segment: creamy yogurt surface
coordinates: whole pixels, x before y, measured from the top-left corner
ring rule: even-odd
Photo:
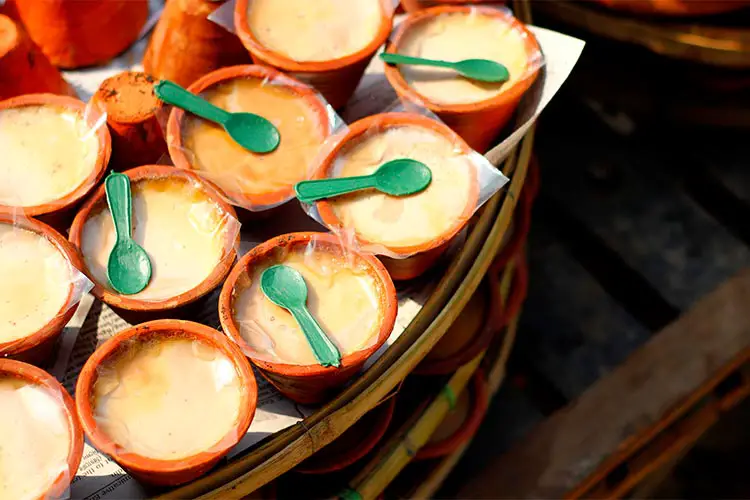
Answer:
[[[249,0],[247,17],[250,30],[258,41],[268,49],[300,62],[326,61],[344,57],[358,52],[368,46],[376,37],[381,25],[383,7],[380,0]]]
[[[67,259],[54,244],[41,234],[8,224],[0,224],[0,343],[9,342],[31,335],[49,323],[67,304],[71,287],[72,269]]]
[[[189,457],[201,452],[208,451],[219,445],[235,426],[239,417],[242,398],[240,378],[231,360],[214,346],[197,339],[171,337],[144,341],[136,340],[114,358],[106,361],[100,366],[92,393],[95,420],[102,431],[126,451],[154,459],[173,460]]]
[[[510,78],[507,82],[491,83],[474,81],[461,76],[451,69],[422,66],[400,65],[399,69],[403,77],[414,90],[432,102],[445,105],[474,103],[492,98],[525,76],[529,63],[523,33],[513,28],[501,18],[481,14],[478,10],[471,13],[448,13],[426,19],[409,27],[399,42],[398,52],[405,55],[456,62],[468,59],[487,59],[502,63],[510,72]]]
[[[0,376],[0,500],[35,500],[45,494],[62,472],[74,476],[75,471],[68,471],[68,457],[70,446],[70,428],[62,400],[58,395],[53,395],[48,388],[5,375]]]
[[[182,176],[143,179],[131,182],[132,204],[133,238],[148,253],[152,267],[152,278],[144,290],[128,297],[141,300],[165,300],[192,290],[208,278],[223,257],[231,248],[230,234],[236,234],[238,222],[227,213],[198,185]],[[113,222],[106,201],[102,200],[92,211],[83,228],[81,242],[81,249],[86,266],[99,284],[109,289],[107,274],[108,259],[116,240]]]
[[[474,167],[464,152],[440,134],[427,128],[409,125],[400,125],[378,130],[368,131],[345,146],[337,156],[333,168],[336,177],[347,177],[373,174],[383,163],[400,158],[410,158],[424,163],[432,171],[432,181],[426,189],[411,196],[395,197],[371,190],[341,196],[328,200],[344,228],[352,229],[359,237],[376,246],[400,247],[424,244],[437,238],[456,225],[461,218],[468,202],[476,174]]]
[[[82,185],[95,169],[99,146],[98,136],[88,126],[83,118],[76,112],[60,107],[48,105],[38,105],[0,110],[0,204],[21,207],[29,207],[45,204],[65,197]]]
[[[318,364],[314,354],[299,326],[288,311],[274,304],[265,297],[259,285],[262,272],[272,265],[281,264],[292,267],[301,273],[308,287],[308,309],[343,356],[367,348],[375,343],[382,319],[378,284],[368,265],[355,256],[307,248],[298,247],[253,266],[252,273],[243,275],[236,285],[233,306],[233,314],[243,340],[263,359],[279,363],[303,365]]]

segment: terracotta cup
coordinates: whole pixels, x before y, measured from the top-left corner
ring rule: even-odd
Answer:
[[[153,32],[143,60],[144,71],[157,78],[171,80],[186,88],[199,78],[210,72],[223,67],[250,63],[251,59],[238,37],[207,18],[224,2],[212,0],[169,0]]]
[[[61,198],[41,205],[25,207],[17,207],[0,204],[0,214],[15,214],[22,213],[27,216],[32,216],[49,224],[61,231],[65,231],[72,215],[80,200],[90,192],[103,176],[109,160],[111,151],[111,142],[109,133],[106,126],[101,126],[96,130],[99,146],[95,166],[91,173],[78,188]],[[93,108],[74,98],[49,94],[26,94],[0,102],[0,112],[6,109],[18,108],[26,106],[54,106],[73,111],[84,117],[89,125],[93,127],[101,117],[100,113]]]
[[[375,245],[385,248],[397,256],[408,256],[404,258],[379,257],[394,280],[406,280],[418,277],[434,265],[448,247],[450,243],[467,224],[476,208],[479,195],[479,184],[475,173],[466,206],[462,214],[451,227],[442,234],[430,241],[418,245],[388,246],[375,242],[368,241],[356,234],[354,236],[359,246],[364,247]],[[361,136],[376,130],[381,131],[402,126],[415,126],[425,128],[438,133],[454,144],[458,148],[467,154],[471,153],[471,148],[454,132],[444,124],[421,115],[408,113],[384,113],[367,117],[352,124],[346,133],[322,160],[322,166],[317,169],[316,178],[330,178],[338,154],[351,142],[356,140]],[[346,229],[334,211],[330,201],[325,199],[315,203],[324,224],[335,231]]]
[[[422,460],[442,457],[450,454],[473,437],[478,429],[487,410],[489,399],[487,383],[481,370],[478,370],[472,378],[469,385],[463,391],[468,394],[468,398],[462,398],[463,394],[458,397],[456,408],[450,411],[465,413],[467,417],[462,421],[458,421],[449,413],[446,418],[438,427],[436,432],[440,432],[442,426],[446,426],[452,433],[445,438],[436,439],[435,436],[416,453],[415,460]]]
[[[206,473],[245,435],[254,416],[257,402],[257,386],[251,367],[239,349],[216,330],[194,322],[174,320],[160,320],[142,324],[120,332],[98,347],[85,364],[79,375],[76,388],[76,405],[82,426],[88,438],[96,448],[110,456],[132,475],[141,481],[157,485],[178,485],[192,480]],[[172,338],[195,339],[206,343],[217,349],[231,361],[240,379],[243,391],[239,414],[236,425],[213,449],[204,451],[193,456],[175,460],[154,459],[129,452],[116,443],[98,426],[94,416],[93,391],[100,367],[114,355],[122,353],[136,342],[165,340]]]
[[[387,430],[393,417],[396,399],[394,394],[371,410],[352,426],[336,439],[318,451],[314,455],[303,462],[294,470],[306,474],[325,474],[346,468],[363,458],[381,441]]]
[[[22,338],[7,342],[0,342],[0,357],[6,357],[40,365],[46,363],[52,356],[58,337],[77,309],[77,303],[73,303],[77,292],[75,283],[68,283],[68,298],[65,304],[57,314],[42,328]],[[12,224],[20,228],[28,230],[43,236],[57,248],[72,268],[83,269],[83,265],[74,247],[59,233],[49,226],[31,218],[19,218],[4,214],[0,214],[0,224]]]
[[[74,90],[64,79],[60,73],[49,61],[27,35],[21,24],[4,15],[0,15],[0,74],[4,75],[0,80],[0,100],[31,93],[46,93],[75,96]]]
[[[111,166],[120,171],[140,165],[153,164],[168,155],[166,144],[157,115],[162,108],[161,102],[154,94],[153,87],[155,82],[154,78],[142,72],[126,71],[104,80],[92,98],[92,104],[106,114],[112,140],[112,151]]]
[[[19,14],[31,37],[47,56],[54,65],[65,68],[74,68],[107,62],[131,45],[137,38],[148,16],[148,0],[117,0],[95,1],[67,0],[23,0],[17,3]]]
[[[145,319],[153,319],[167,313],[172,314],[176,309],[185,307],[207,295],[223,282],[236,258],[236,250],[238,235],[226,235],[233,240],[227,242],[225,254],[209,276],[193,289],[173,297],[162,300],[144,300],[125,295],[121,295],[103,283],[96,281],[82,258],[82,268],[94,284],[92,294],[115,309],[140,313],[140,315],[129,315],[127,319],[141,321]],[[124,171],[133,183],[143,179],[182,178],[201,186],[210,200],[216,203],[223,211],[236,218],[236,214],[233,208],[225,202],[216,188],[192,172],[161,165],[148,165]],[[70,230],[69,239],[81,253],[83,230],[86,222],[96,207],[106,206],[105,185],[101,185],[76,215]]]
[[[13,377],[28,383],[43,387],[58,400],[65,413],[70,437],[67,461],[67,470],[61,472],[51,486],[40,498],[43,499],[60,498],[64,496],[79,467],[83,453],[84,437],[73,400],[63,386],[52,376],[40,368],[18,361],[0,358],[0,377]]]
[[[705,1],[683,0],[596,0],[601,4],[612,9],[640,14],[668,16],[696,16],[725,13],[747,7],[750,3],[746,0],[717,0]]]
[[[366,47],[355,53],[347,56],[327,61],[299,62],[271,50],[260,43],[249,28],[247,15],[249,0],[237,0],[235,11],[235,27],[240,39],[256,63],[272,66],[316,88],[326,99],[335,110],[345,105],[354,92],[365,70],[376,51],[384,44],[392,29],[392,15],[387,0],[383,1],[380,29],[374,39]]]
[[[219,301],[219,315],[224,332],[239,345],[254,365],[258,367],[265,378],[283,394],[300,404],[313,404],[325,401],[331,394],[359,372],[368,358],[384,344],[394,327],[398,306],[395,288],[385,268],[374,257],[343,246],[338,238],[329,233],[301,232],[278,236],[259,245],[242,257],[233,269],[223,287]],[[306,365],[294,365],[269,361],[254,350],[243,338],[233,313],[237,282],[252,272],[253,266],[269,258],[280,249],[306,246],[314,242],[316,251],[325,249],[339,256],[343,251],[366,264],[379,285],[379,301],[382,315],[376,341],[370,346],[342,357],[340,367],[324,367],[320,364]]]
[[[389,82],[401,99],[421,106],[425,106],[433,112],[444,122],[459,134],[472,148],[482,153],[488,150],[499,133],[511,119],[523,96],[535,81],[540,68],[529,68],[524,77],[505,87],[501,93],[489,99],[477,102],[464,104],[441,104],[432,102],[411,88],[402,75],[397,65],[385,65],[385,74]],[[496,18],[513,29],[525,35],[525,47],[528,59],[537,65],[542,54],[538,43],[532,33],[521,22],[505,11],[487,7],[446,5],[422,10],[408,16],[397,28],[386,49],[388,53],[399,53],[399,43],[410,28],[437,16],[453,13],[472,13]]]
[[[257,65],[246,65],[223,68],[208,74],[194,82],[188,89],[191,92],[198,94],[222,83],[241,78],[264,80],[270,80],[275,85],[283,86],[292,92],[304,98],[317,117],[319,126],[322,130],[322,135],[327,136],[332,133],[329,116],[325,104],[313,89],[271,68]],[[184,148],[182,136],[185,117],[184,109],[173,108],[170,114],[167,129],[167,142],[170,155],[175,166],[186,169],[194,169],[190,153]],[[278,190],[261,193],[228,192],[229,196],[243,206],[256,208],[276,206],[296,196],[292,184]]]
[[[486,5],[501,6],[505,4],[505,1],[489,0],[401,0],[400,4],[407,13],[411,13],[428,8],[444,5],[472,5],[476,4],[481,5]]]

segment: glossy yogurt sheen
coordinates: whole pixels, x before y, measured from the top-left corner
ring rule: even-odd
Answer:
[[[359,237],[371,243],[374,251],[383,250],[377,246],[393,247],[419,245],[430,242],[442,235],[460,221],[469,199],[475,174],[474,167],[467,156],[450,141],[438,133],[424,127],[403,125],[365,133],[343,148],[334,161],[333,171],[336,177],[346,177],[372,174],[382,164],[395,159],[408,158],[422,162],[429,167],[432,173],[432,181],[425,190],[407,197],[396,197],[369,190],[329,200],[334,212],[344,227],[355,231]]]
[[[51,393],[49,389],[12,377],[0,375],[0,500],[35,500],[43,495],[52,485],[61,473],[73,475],[75,471],[69,472],[67,460],[70,446],[70,428],[61,398]]]
[[[400,72],[411,87],[431,102],[448,105],[473,103],[489,99],[501,93],[526,74],[529,64],[523,33],[513,28],[506,22],[495,16],[487,16],[476,11],[472,13],[453,13],[440,15],[412,25],[400,40],[398,52],[405,55],[450,61],[459,61],[467,59],[487,59],[499,62],[506,66],[510,74],[508,82],[496,83],[478,82],[462,77],[451,69],[408,65],[399,66]]]
[[[376,37],[382,21],[382,9],[381,0],[250,0],[248,4],[248,20],[249,28],[260,44],[272,51],[283,55],[290,59],[301,62],[325,61],[341,58],[358,52],[368,46]]]
[[[255,154],[241,147],[220,126],[191,115],[186,115],[183,127],[182,140],[193,168],[199,170],[231,196],[234,195],[268,193],[291,187],[297,182],[308,178],[311,163],[315,158],[323,141],[327,135],[328,123],[321,123],[321,118],[304,97],[281,85],[257,78],[238,78],[217,85],[201,93],[202,97],[217,106],[231,112],[251,112],[267,118],[279,129],[281,141],[277,149],[269,154]]]
[[[79,114],[61,107],[45,105],[41,106],[26,106],[0,110],[0,204],[12,206],[27,207],[40,205],[61,199],[82,185],[95,169],[99,147],[99,138],[87,125]]]
[[[254,357],[278,363],[305,365],[318,364],[314,354],[299,326],[288,311],[270,302],[261,291],[259,284],[262,272],[272,265],[283,264],[291,267],[302,273],[308,288],[307,307],[343,356],[367,348],[376,342],[382,316],[380,306],[379,287],[371,270],[355,256],[346,256],[312,248],[298,247],[287,253],[281,253],[254,266],[251,275],[244,274],[236,285],[233,306],[233,314],[243,339],[255,352]]]
[[[203,341],[176,337],[144,341],[135,341],[123,352],[100,366],[92,393],[92,402],[97,426],[125,451],[155,459],[176,460],[214,449],[234,428],[239,417],[242,398],[240,378],[231,360],[219,350]]]
[[[0,223],[0,343],[10,342],[30,335],[42,328],[59,314],[68,303],[72,274],[70,264],[57,247],[42,235],[13,225]]]
[[[238,223],[217,204],[201,187],[182,177],[171,177],[142,179],[131,183],[132,201],[133,239],[144,248],[150,257],[152,268],[152,279],[144,290],[128,297],[140,300],[165,300],[192,290],[207,279],[232,245],[230,234],[237,231]],[[106,201],[102,200],[92,211],[82,230],[81,248],[85,264],[97,282],[108,289],[107,266],[109,255],[116,241],[114,227]]]

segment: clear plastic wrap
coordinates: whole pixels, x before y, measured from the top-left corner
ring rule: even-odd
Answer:
[[[250,65],[224,68],[210,73],[192,84],[188,89],[221,108],[231,112],[249,112],[261,115],[271,121],[280,132],[281,142],[276,150],[265,154],[252,153],[233,141],[220,125],[210,122],[177,108],[172,109],[167,126],[166,138],[171,158],[177,167],[193,170],[220,188],[230,203],[251,211],[262,211],[278,206],[294,197],[293,184],[312,177],[314,162],[322,145],[343,123],[326,101],[312,88],[270,68]]]
[[[38,216],[61,211],[70,207],[83,198],[103,176],[110,154],[110,138],[106,123],[106,117],[93,106],[88,106],[74,98],[49,94],[28,94],[0,102],[0,148],[3,158],[0,168],[0,213],[12,213],[20,209],[28,216]]]
[[[80,270],[82,265],[75,250],[63,236],[47,225],[19,214],[13,215],[0,214],[0,296],[0,357],[7,356],[41,363],[51,349],[57,337],[73,314],[82,296],[91,289],[92,283]]]
[[[249,364],[240,351],[220,333],[206,326],[186,321],[164,320],[146,323],[118,334],[99,347],[86,363],[78,380],[76,398],[79,413],[85,432],[96,447],[111,456],[133,475],[146,482],[172,485],[188,481],[201,474],[239,442],[246,432],[254,415],[257,399],[257,386]]]
[[[125,171],[131,182],[133,238],[149,254],[152,270],[151,280],[144,290],[134,295],[120,295],[110,287],[107,276],[108,258],[117,240],[103,185],[76,216],[70,234],[70,239],[81,252],[86,272],[95,283],[93,294],[113,306],[131,310],[162,310],[182,306],[206,294],[221,283],[234,262],[239,242],[240,224],[232,207],[222,200],[218,191],[194,173],[165,166],[149,165]]]
[[[51,376],[42,370],[28,364],[0,358],[0,443],[0,490],[6,499],[60,499],[69,497],[69,486],[75,475],[82,456],[83,436],[75,414],[73,401],[62,386]]]
[[[395,197],[370,189],[318,201],[313,205],[302,204],[307,213],[359,250],[396,259],[403,259],[444,247],[460,232],[477,209],[481,206],[509,180],[483,156],[473,150],[455,133],[427,110],[407,103],[396,105],[391,111],[367,117],[354,123],[344,132],[332,138],[316,170],[318,179],[370,175],[386,162],[403,158],[416,160],[426,165],[432,173],[432,181],[425,190],[409,196]]]

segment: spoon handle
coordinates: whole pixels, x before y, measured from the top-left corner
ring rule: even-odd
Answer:
[[[384,62],[394,64],[400,64],[421,65],[441,67],[454,68],[455,63],[447,61],[421,58],[391,53],[381,53],[380,57]]]
[[[304,203],[310,203],[317,200],[337,196],[364,189],[375,187],[375,179],[374,175],[368,175],[364,176],[359,176],[312,180],[298,182],[294,187],[298,199]]]
[[[118,242],[132,239],[131,213],[132,211],[130,181],[127,175],[112,172],[105,180],[105,189],[107,201],[113,221]]]
[[[154,87],[154,92],[159,99],[167,103],[188,111],[207,120],[223,125],[231,116],[230,113],[210,103],[204,99],[190,92],[176,84],[167,80],[160,80]]]
[[[319,363],[323,366],[332,366],[339,367],[341,356],[337,348],[327,336],[316,320],[305,307],[296,307],[289,310],[300,326]]]

